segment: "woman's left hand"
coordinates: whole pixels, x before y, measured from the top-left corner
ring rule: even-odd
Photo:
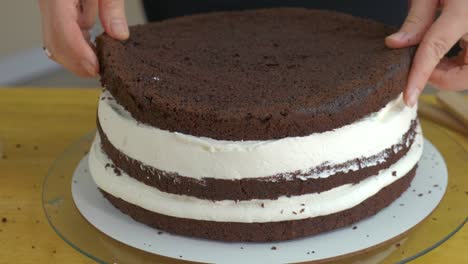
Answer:
[[[468,0],[410,0],[410,10],[405,22],[399,31],[387,37],[385,41],[387,46],[391,48],[401,48],[419,44],[412,65],[404,92],[404,97],[406,104],[412,106],[416,104],[419,95],[422,91],[428,81],[432,84],[440,89],[449,90],[461,90],[468,89]],[[449,58],[443,56],[459,41],[462,50],[457,56]],[[440,7],[442,10],[441,15],[435,20],[436,12]]]

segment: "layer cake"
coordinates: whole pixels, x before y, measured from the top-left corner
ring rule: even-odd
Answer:
[[[274,241],[291,239],[320,233],[348,225],[375,214],[399,197],[410,185],[422,152],[422,137],[415,108],[405,107],[401,93],[406,82],[413,49],[390,50],[385,47],[383,39],[394,30],[377,22],[334,12],[304,9],[278,8],[272,9],[202,14],[131,27],[131,38],[124,42],[117,41],[104,34],[96,40],[101,69],[101,80],[104,87],[98,109],[98,132],[89,156],[90,172],[99,189],[113,205],[139,222],[176,234],[226,241]]]

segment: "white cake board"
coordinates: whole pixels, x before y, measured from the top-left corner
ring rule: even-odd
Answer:
[[[89,173],[87,157],[83,158],[79,164],[73,176],[72,193],[75,204],[81,213],[93,226],[114,239],[133,247],[152,253],[172,258],[212,263],[285,263],[318,260],[336,257],[362,250],[380,244],[405,232],[419,223],[433,211],[444,195],[448,181],[448,175],[446,165],[440,153],[429,141],[425,140],[424,147],[424,152],[411,187],[397,200],[374,216],[347,227],[311,237],[283,242],[261,243],[233,243],[219,242],[173,235],[166,233],[159,235],[157,230],[135,221],[112,206],[102,195],[98,190]],[[272,250],[273,245],[277,250]]]

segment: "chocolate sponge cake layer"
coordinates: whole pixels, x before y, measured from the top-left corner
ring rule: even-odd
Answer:
[[[274,175],[263,178],[247,178],[236,180],[206,178],[199,180],[182,176],[176,173],[170,173],[145,165],[140,162],[125,155],[112,145],[98,123],[98,129],[104,153],[110,158],[117,168],[123,171],[133,178],[148,185],[168,193],[191,196],[203,199],[214,200],[240,200],[263,199],[276,199],[281,196],[293,196],[314,193],[320,193],[350,183],[357,183],[369,177],[377,175],[381,170],[386,169],[407,154],[413,143],[416,133],[417,121],[414,120],[410,128],[402,137],[400,142],[372,157],[361,157],[343,164],[325,165],[315,168],[312,172],[302,173],[296,172]],[[343,172],[338,172],[326,178],[300,178],[314,174],[319,174],[324,171],[333,171],[340,168],[353,167],[355,165],[360,169]],[[363,165],[384,156],[386,161],[370,166]]]
[[[262,140],[309,135],[313,133],[327,131],[344,126],[380,109],[401,92],[406,82],[412,55],[412,49],[389,50],[384,46],[384,37],[395,30],[379,23],[334,12],[303,9],[280,8],[237,12],[214,13],[183,17],[130,28],[130,39],[123,42],[115,40],[105,34],[96,39],[102,83],[122,106],[126,108],[137,121],[166,130],[197,136],[228,140]]]
[[[411,182],[415,175],[416,167],[414,167],[408,174],[381,190],[375,195],[356,206],[340,212],[328,215],[298,220],[258,223],[247,223],[206,221],[173,217],[152,212],[124,201],[101,190],[105,198],[109,200],[114,206],[137,221],[162,230],[176,234],[209,239],[227,241],[245,241],[262,242],[288,240],[316,234],[342,227],[350,225],[360,220],[373,215],[387,206],[396,199],[409,187]]]

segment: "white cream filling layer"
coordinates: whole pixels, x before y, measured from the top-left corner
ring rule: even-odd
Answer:
[[[423,139],[418,126],[418,133],[413,144],[407,154],[387,169],[380,171],[378,175],[372,176],[356,184],[346,184],[321,193],[316,193],[289,197],[283,196],[275,200],[258,199],[242,201],[225,200],[219,201],[211,201],[183,195],[178,195],[162,192],[155,188],[144,184],[132,178],[122,171],[121,176],[117,176],[112,168],[105,165],[113,162],[102,152],[99,136],[96,137],[89,155],[89,165],[91,174],[97,186],[107,192],[130,203],[154,212],[175,217],[212,221],[227,222],[242,222],[246,223],[259,222],[272,222],[303,219],[336,213],[356,206],[382,189],[407,174],[419,160],[422,153]],[[391,174],[396,170],[396,176]]]
[[[105,91],[100,97],[112,99],[100,100],[98,111],[99,121],[104,132],[113,146],[126,155],[146,165],[168,172],[177,173],[182,176],[198,179],[206,178],[233,179],[264,177],[293,172],[307,173],[312,169],[323,164],[333,165],[343,163],[356,158],[369,157],[377,154],[393,145],[400,143],[402,136],[409,130],[412,120],[416,119],[416,107],[412,108],[406,107],[401,96],[389,103],[379,111],[351,124],[334,130],[302,137],[291,137],[275,140],[253,141],[227,141],[189,135],[163,130],[137,122],[127,111],[114,100],[109,92]],[[328,177],[338,171],[328,171],[317,175],[306,176],[302,178],[315,177]],[[361,166],[370,166],[383,162],[386,157],[382,157]],[[358,169],[351,167],[342,169],[346,171]]]

